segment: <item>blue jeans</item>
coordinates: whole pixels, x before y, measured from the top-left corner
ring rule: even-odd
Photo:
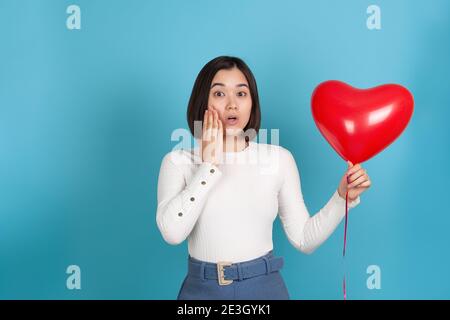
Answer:
[[[205,262],[195,259],[190,256],[188,258],[188,273],[183,282],[177,297],[178,300],[285,300],[289,300],[289,294],[283,279],[279,271],[283,264],[283,258],[274,257],[272,251],[261,257],[252,260],[234,264],[230,267],[224,267],[224,280],[229,280],[233,279],[233,282],[227,285],[220,285],[218,279],[217,264]]]

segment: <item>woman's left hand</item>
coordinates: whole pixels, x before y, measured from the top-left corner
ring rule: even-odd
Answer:
[[[360,164],[353,165],[350,161],[347,161],[348,169],[346,173],[341,180],[338,189],[338,193],[344,200],[348,189],[348,200],[352,201],[356,200],[358,196],[368,189],[371,185],[371,182],[366,170],[363,169]]]

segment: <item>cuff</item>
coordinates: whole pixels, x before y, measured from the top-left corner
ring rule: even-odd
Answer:
[[[190,209],[198,203],[202,203],[208,193],[222,176],[222,171],[216,166],[208,162],[202,162],[199,166],[195,174],[187,186],[185,191],[183,195],[183,209],[186,211],[190,211]]]
[[[336,203],[345,207],[345,199],[340,196],[337,190],[336,190],[334,194],[333,193],[333,197]],[[348,208],[353,208],[359,204],[360,202],[360,196],[359,196],[353,201],[349,201],[348,206]]]

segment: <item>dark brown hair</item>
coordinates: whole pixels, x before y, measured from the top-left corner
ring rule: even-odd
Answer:
[[[219,56],[210,61],[202,68],[197,77],[192,90],[188,105],[187,114],[187,119],[190,130],[194,137],[200,139],[201,137],[195,136],[194,127],[194,121],[203,121],[204,113],[208,106],[208,102],[211,84],[214,77],[218,71],[224,69],[228,70],[236,67],[244,74],[247,80],[252,100],[251,114],[248,122],[244,129],[244,133],[249,129],[254,129],[254,133],[257,134],[260,127],[261,117],[260,106],[256,81],[250,69],[244,61],[239,58],[230,56]],[[246,140],[253,139],[253,137],[246,136]]]

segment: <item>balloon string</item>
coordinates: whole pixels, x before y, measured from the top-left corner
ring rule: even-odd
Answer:
[[[343,290],[344,300],[348,299],[347,298],[346,286],[345,271],[345,262],[346,242],[347,235],[348,217],[348,189],[346,193],[345,213],[345,217],[344,236],[343,257],[344,263],[344,269],[343,286]]]

